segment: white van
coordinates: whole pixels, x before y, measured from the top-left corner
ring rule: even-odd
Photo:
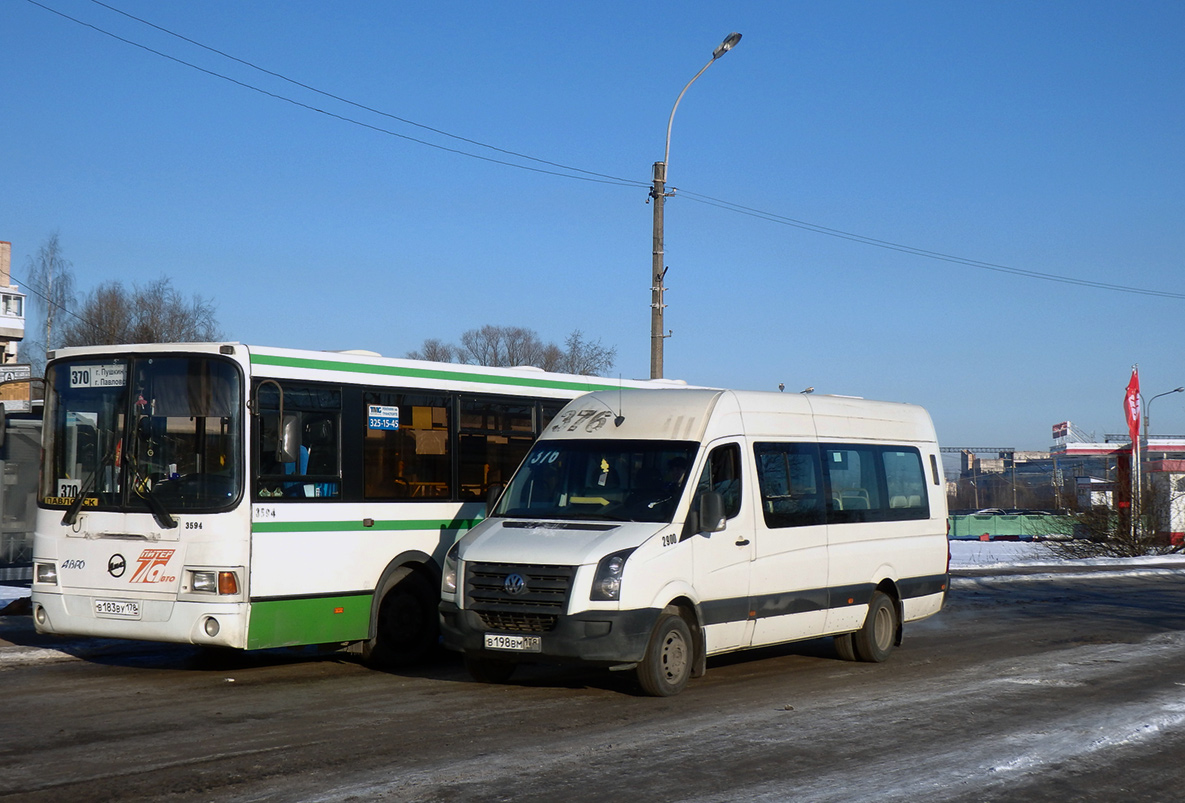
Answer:
[[[671,696],[706,669],[706,657],[741,649],[832,635],[839,655],[850,660],[882,662],[901,640],[902,623],[927,617],[942,609],[949,576],[945,494],[934,427],[926,410],[916,406],[833,396],[692,389],[597,391],[570,402],[543,432],[486,519],[453,546],[445,560],[441,610],[445,646],[463,652],[470,672],[479,681],[504,682],[519,662],[577,661],[635,671],[645,693]]]

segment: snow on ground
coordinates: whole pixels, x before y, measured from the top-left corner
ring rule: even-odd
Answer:
[[[30,592],[29,588],[5,585],[0,585],[0,609],[2,609],[7,605],[14,600],[29,596]]]
[[[1185,554],[1148,556],[1136,558],[1099,558],[1076,560],[1061,558],[1044,542],[953,540],[950,543],[951,569],[1006,567],[1011,566],[1038,566],[1045,565],[1062,567],[1075,566],[1083,567],[1098,566],[1112,567],[1118,570],[1126,568],[1137,570],[1142,566],[1153,563],[1160,564],[1173,563],[1185,568]]]

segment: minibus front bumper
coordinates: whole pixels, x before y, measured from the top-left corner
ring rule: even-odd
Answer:
[[[649,608],[623,611],[588,611],[558,617],[554,629],[542,633],[519,631],[498,630],[488,627],[477,612],[459,609],[453,602],[441,602],[441,627],[444,645],[449,649],[472,654],[481,653],[489,657],[515,662],[550,661],[563,662],[572,661],[608,665],[634,664],[642,660],[646,652],[651,634],[661,611]],[[540,637],[540,647],[537,651],[490,649],[486,647],[486,635]]]

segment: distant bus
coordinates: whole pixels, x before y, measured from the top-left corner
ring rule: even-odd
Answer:
[[[140,639],[251,650],[298,645],[348,646],[379,664],[418,660],[437,643],[441,563],[448,548],[482,516],[489,489],[507,480],[542,429],[568,400],[590,391],[654,384],[542,372],[531,368],[500,369],[383,358],[369,353],[332,353],[215,343],[142,345],[59,349],[47,364],[43,456],[33,554],[32,612],[38,632]]]

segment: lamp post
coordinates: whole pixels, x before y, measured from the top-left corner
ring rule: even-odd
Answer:
[[[1144,416],[1144,439],[1146,446],[1149,441],[1150,411],[1151,402],[1157,398],[1176,393],[1185,392],[1185,387],[1179,387],[1172,390],[1153,396],[1145,403],[1143,412]]]
[[[668,194],[665,189],[667,164],[669,157],[671,130],[676,109],[684,94],[694,81],[713,63],[737,44],[741,38],[741,33],[732,32],[714,51],[711,60],[688,82],[678,96],[673,107],[668,121],[664,159],[653,166],[653,183],[650,196],[653,200],[653,247],[652,258],[650,378],[655,379],[663,377],[663,339],[664,281],[666,269],[664,262],[664,202]]]

